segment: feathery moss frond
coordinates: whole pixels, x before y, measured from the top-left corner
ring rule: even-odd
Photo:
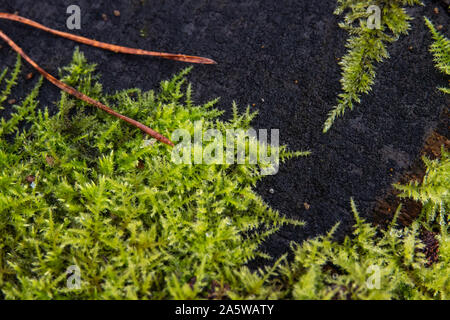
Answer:
[[[374,83],[376,74],[375,69],[375,63],[381,62],[390,56],[387,50],[387,44],[394,42],[402,35],[407,33],[410,27],[410,22],[411,18],[405,11],[404,6],[420,5],[422,1],[416,0],[394,0],[380,1],[374,0],[370,1],[362,0],[338,0],[338,6],[335,13],[339,15],[347,12],[343,22],[338,25],[349,32],[350,36],[346,45],[348,52],[339,63],[342,68],[342,74],[341,83],[343,92],[338,95],[337,104],[330,112],[323,128],[324,133],[329,130],[338,117],[341,117],[347,109],[352,110],[355,103],[361,103],[360,95],[369,93]],[[381,19],[379,29],[369,26],[367,20],[373,14],[367,10],[375,4],[381,11]]]
[[[418,183],[417,181],[411,182],[407,185],[395,185],[396,188],[401,191],[400,197],[409,197],[424,204],[423,211],[427,223],[433,223],[438,215],[440,223],[448,223],[449,219],[448,213],[450,209],[450,154],[442,145],[441,158],[433,161],[423,156],[423,160],[426,166],[426,174],[422,182]]]
[[[434,40],[430,48],[430,52],[433,54],[436,67],[439,70],[443,73],[448,76],[450,75],[450,40],[442,35],[442,34],[438,32],[430,20],[426,17],[424,17],[426,24],[430,31],[432,35],[433,40]],[[445,88],[438,88],[446,94],[450,94],[450,87]]]
[[[3,110],[4,108],[3,104],[7,99],[11,92],[12,88],[16,85],[17,85],[17,79],[22,67],[21,58],[18,54],[15,66],[8,80],[6,80],[6,86],[4,90],[0,93],[0,110]],[[7,71],[7,69],[5,69],[0,76],[0,86],[3,81],[6,75]]]

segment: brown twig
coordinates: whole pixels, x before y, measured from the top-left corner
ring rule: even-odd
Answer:
[[[25,24],[50,33],[70,40],[106,50],[112,51],[116,53],[122,53],[136,55],[142,55],[153,56],[173,60],[191,63],[204,64],[216,64],[216,62],[212,59],[195,56],[191,56],[182,54],[177,54],[149,51],[125,47],[101,42],[87,38],[56,30],[49,28],[34,21],[14,14],[4,13],[0,13],[0,19],[5,19],[14,21]]]
[[[162,135],[150,128],[137,121],[122,115],[103,104],[93,99],[78,91],[72,87],[60,81],[48,73],[38,65],[16,44],[5,34],[0,30],[0,37],[5,41],[31,65],[41,74],[48,80],[56,86],[62,90],[73,96],[99,108],[114,116],[123,120],[135,126],[159,141],[169,145],[173,147],[173,143],[168,139]]]
[[[0,19],[6,19],[16,21],[31,26],[68,39],[110,51],[136,55],[144,55],[155,56],[172,60],[195,63],[208,64],[216,64],[213,60],[206,58],[178,54],[174,54],[155,52],[118,46],[97,41],[48,28],[36,22],[19,16],[14,14],[4,13],[0,13]],[[7,42],[9,46],[19,54],[44,77],[49,81],[62,90],[75,97],[99,108],[112,115],[136,127],[157,140],[171,146],[175,146],[170,140],[154,130],[137,121],[120,114],[107,106],[89,97],[70,86],[60,81],[48,73],[35,62],[12,40],[4,33],[0,29],[0,38]]]

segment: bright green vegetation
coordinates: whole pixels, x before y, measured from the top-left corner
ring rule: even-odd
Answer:
[[[207,299],[450,299],[450,238],[448,233],[449,183],[449,153],[444,149],[440,160],[423,159],[428,169],[423,182],[397,187],[403,191],[402,196],[414,198],[423,204],[423,215],[409,227],[399,227],[394,218],[387,231],[373,226],[360,218],[353,200],[350,205],[355,217],[353,233],[340,242],[333,241],[338,225],[326,235],[291,246],[295,258],[288,261],[285,255],[271,266],[252,272],[246,265],[253,257],[267,257],[257,246],[284,224],[300,226],[302,222],[286,219],[268,207],[252,189],[262,177],[257,165],[176,165],[171,160],[171,149],[165,145],[147,141],[140,131],[63,93],[55,116],[40,110],[37,99],[42,78],[31,93],[0,126],[0,299]],[[233,118],[227,122],[217,120],[221,112],[213,108],[214,101],[198,107],[191,102],[191,87],[185,83],[186,70],[169,81],[163,81],[158,92],[129,89],[110,96],[102,93],[94,65],[88,64],[81,53],[75,52],[73,62],[64,69],[64,82],[168,136],[176,129],[184,128],[192,132],[195,121],[204,119],[203,129],[215,128],[223,132],[227,129],[248,128],[255,114],[234,112]],[[67,288],[67,269],[76,264],[81,270],[81,290]],[[17,80],[20,70],[20,58],[0,94],[0,103],[5,102]],[[434,231],[439,249],[432,260],[422,238],[424,230]],[[281,146],[280,155],[283,160],[307,154],[299,152],[291,153]],[[17,130],[22,122],[28,123],[25,130]],[[2,81],[8,76],[6,71],[1,74]]]
[[[450,165],[449,152],[442,147],[440,159],[433,160],[423,157],[427,171],[422,183],[412,182],[408,185],[394,185],[402,192],[399,197],[409,197],[423,204],[422,215],[409,227],[396,228],[396,218],[401,208],[398,208],[396,215],[387,230],[380,230],[363,221],[358,214],[355,205],[352,200],[352,210],[355,216],[356,223],[352,238],[347,236],[341,244],[332,241],[331,236],[333,231],[327,236],[308,241],[300,245],[294,244],[295,261],[280,267],[279,283],[283,284],[283,297],[299,299],[325,299],[329,298],[348,299],[441,299],[448,300],[450,296],[450,238],[448,233],[450,200]],[[450,63],[450,49],[449,40],[438,33],[428,19],[425,19],[434,39],[430,51],[433,53],[437,68],[448,75]],[[430,257],[425,257],[423,252],[427,252],[419,236],[419,230],[436,231],[435,240],[438,244],[437,257],[436,261],[430,261]],[[373,276],[379,271],[379,278]],[[442,90],[448,93],[448,89]]]
[[[231,287],[233,291],[228,294],[233,298],[314,299],[437,299],[449,300],[450,296],[450,237],[448,233],[448,210],[450,203],[448,192],[450,188],[448,151],[443,150],[442,159],[432,161],[424,159],[428,170],[423,183],[410,186],[399,186],[424,205],[422,217],[408,227],[397,226],[396,221],[401,208],[399,207],[394,219],[386,230],[378,229],[359,217],[355,204],[351,200],[351,206],[356,221],[353,234],[340,243],[333,241],[332,236],[337,229],[338,225],[327,235],[291,246],[296,258],[292,262],[279,261],[276,267],[270,271],[273,278],[264,282],[264,277],[248,274],[241,283],[235,281]],[[436,261],[430,261],[430,257],[425,256],[426,248],[420,236],[424,229],[435,230],[435,240],[438,244],[438,255]],[[246,284],[265,283],[257,295],[247,293],[254,292],[253,285],[249,288]],[[432,214],[441,214],[438,222],[428,218]]]
[[[429,19],[425,17],[425,22],[429,29],[432,35],[433,40],[434,40],[431,46],[430,50],[434,57],[436,68],[444,74],[450,77],[450,40],[438,32],[432,23]],[[441,88],[439,89],[445,93],[450,94],[450,88]]]
[[[35,88],[8,120],[2,119],[0,127],[0,295],[6,298],[150,298],[155,299],[203,296],[213,281],[222,282],[252,258],[265,255],[257,251],[258,245],[283,224],[301,225],[300,221],[287,220],[268,207],[252,189],[262,176],[256,165],[177,165],[172,162],[170,146],[147,141],[140,131],[63,93],[55,115],[37,110],[37,97],[42,78]],[[63,81],[90,96],[115,107],[118,111],[146,124],[168,136],[176,129],[183,128],[193,132],[195,121],[203,119],[203,129],[216,128],[221,131],[231,128],[248,128],[254,113],[235,114],[229,122],[218,121],[221,112],[213,108],[214,101],[198,107],[191,102],[191,86],[185,84],[186,70],[171,80],[162,82],[160,92],[143,92],[137,89],[126,90],[110,96],[104,95],[93,65],[88,64],[81,53],[75,52],[72,64],[65,68]],[[81,269],[81,291],[68,290],[66,286],[66,269],[75,264]],[[19,59],[1,95],[3,102],[17,80],[21,63]],[[281,146],[280,160],[306,154],[288,152]],[[26,131],[18,131],[18,125],[24,120],[32,125]],[[188,284],[194,277],[198,279],[191,289]]]
[[[450,210],[450,156],[449,152],[442,148],[441,155],[441,159],[433,160],[423,157],[423,160],[426,166],[427,171],[422,183],[415,181],[406,186],[400,185],[396,185],[396,188],[402,192],[401,197],[406,197],[411,198],[424,204],[423,211],[424,218],[430,223],[437,221],[442,225],[449,224],[449,217],[448,213]]]
[[[359,218],[356,208],[352,201],[352,209],[355,215],[356,222],[352,236],[346,237],[343,243],[333,242],[330,235],[305,242],[301,245],[294,245],[295,259],[292,263],[280,267],[280,282],[285,284],[286,291],[281,296],[298,299],[448,299],[450,294],[450,280],[448,276],[450,269],[450,238],[447,232],[447,225],[443,225],[437,238],[439,242],[439,261],[429,266],[422,251],[424,246],[419,237],[419,225],[418,221],[408,228],[400,228],[395,226],[395,220],[387,230],[381,230]]]
[[[448,213],[450,209],[449,205],[450,201],[450,153],[442,147],[441,159],[433,160],[423,157],[427,170],[422,183],[415,181],[406,186],[398,185],[394,186],[402,192],[399,197],[408,197],[423,203],[423,217],[428,223],[432,223],[438,220],[441,225],[448,224],[449,220]],[[437,69],[448,76],[450,73],[450,43],[449,39],[440,34],[429,19],[425,17],[425,22],[429,29],[434,40],[430,48],[430,50],[433,55]],[[439,88],[445,93],[450,94],[450,88]]]
[[[262,274],[256,278],[249,273],[247,277],[243,278],[244,283],[235,282],[230,288],[234,289],[229,295],[234,298],[315,299],[439,299],[448,300],[450,295],[450,236],[448,232],[450,199],[449,195],[450,185],[449,153],[443,149],[441,159],[432,161],[424,158],[427,171],[423,183],[396,187],[406,192],[401,196],[414,198],[423,204],[422,216],[409,227],[399,227],[396,222],[401,207],[399,207],[393,220],[385,231],[375,227],[360,218],[355,205],[351,200],[351,206],[356,221],[353,234],[340,243],[333,241],[332,236],[337,231],[338,225],[325,236],[307,241],[302,244],[293,244],[292,249],[296,257],[291,262],[279,261],[276,268],[270,270],[273,278],[265,282],[264,288],[270,287],[268,291],[261,289],[258,295],[249,295],[248,283],[264,282]],[[435,261],[423,253],[428,251],[421,239],[424,230],[435,230],[435,242],[439,244]],[[432,219],[438,215],[440,219]]]
[[[355,103],[361,103],[360,95],[369,93],[376,78],[375,64],[380,62],[389,57],[387,45],[395,41],[402,35],[407,34],[410,27],[410,22],[411,18],[406,12],[404,8],[406,6],[421,5],[421,0],[338,0],[338,6],[335,13],[339,15],[345,13],[345,20],[338,25],[347,31],[350,35],[346,45],[348,49],[347,53],[340,62],[342,69],[342,74],[341,83],[343,92],[339,94],[337,104],[330,112],[324,125],[323,132],[327,132],[331,127],[337,118],[342,116],[348,109],[352,110]],[[377,5],[381,10],[380,28],[369,28],[368,21],[369,17],[373,15],[373,12],[367,12],[371,5]]]

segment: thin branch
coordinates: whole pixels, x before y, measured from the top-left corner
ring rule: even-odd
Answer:
[[[173,60],[191,63],[204,64],[216,64],[216,62],[212,59],[195,56],[191,56],[182,54],[176,54],[160,52],[149,51],[125,47],[101,42],[87,38],[56,30],[49,28],[34,21],[14,14],[6,13],[0,13],[0,19],[5,19],[14,21],[25,24],[50,33],[70,40],[106,50],[112,51],[116,53],[122,53],[136,55],[140,55],[153,56]]]
[[[15,50],[19,54],[45,78],[60,89],[77,98],[97,107],[114,116],[121,119],[126,122],[133,125],[141,130],[159,141],[171,146],[174,146],[172,142],[168,139],[152,129],[135,120],[122,115],[103,104],[93,99],[78,91],[72,87],[60,81],[48,73],[43,69],[35,62],[15,43],[5,34],[0,30],[0,38],[7,42],[9,46]]]
[[[203,64],[217,64],[214,60],[206,58],[194,56],[189,56],[181,54],[174,54],[141,50],[109,44],[63,32],[49,28],[29,19],[14,14],[4,13],[0,13],[0,19],[5,19],[19,22],[61,37],[92,46],[118,53],[124,53],[128,54],[154,56],[179,61]],[[4,33],[0,29],[0,38],[7,42],[9,46],[19,54],[44,77],[53,84],[62,90],[75,97],[99,108],[112,115],[136,127],[157,140],[171,146],[175,146],[170,140],[154,130],[137,121],[127,117],[117,112],[103,104],[89,97],[70,86],[60,81],[48,73],[35,62],[12,40]]]

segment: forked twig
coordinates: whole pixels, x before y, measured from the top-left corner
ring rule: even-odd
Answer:
[[[123,53],[137,55],[143,55],[154,56],[174,60],[193,63],[208,64],[215,64],[216,62],[211,59],[193,56],[189,56],[181,54],[175,54],[156,52],[130,48],[104,43],[98,41],[52,29],[42,25],[36,22],[19,16],[14,14],[4,13],[0,13],[0,19],[4,19],[16,21],[67,39],[118,53]],[[133,119],[127,117],[117,112],[98,101],[95,100],[78,91],[72,87],[60,81],[48,73],[35,62],[12,40],[4,33],[0,29],[0,38],[7,42],[9,46],[19,54],[34,68],[44,77],[49,81],[62,90],[75,97],[99,108],[112,115],[136,127],[157,140],[171,146],[175,146],[170,140],[154,130]]]

